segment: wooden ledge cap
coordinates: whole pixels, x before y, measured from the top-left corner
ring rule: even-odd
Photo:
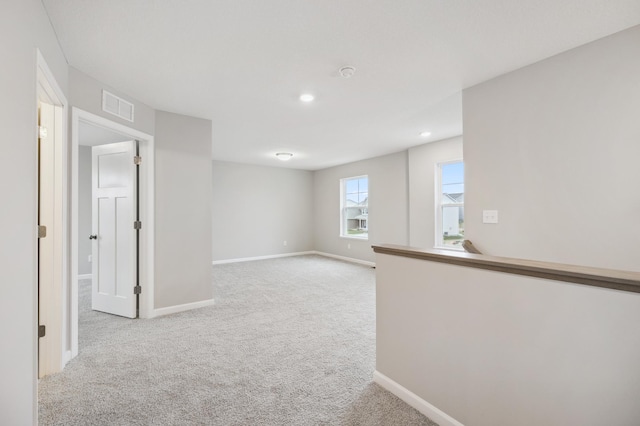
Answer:
[[[428,250],[405,246],[385,244],[372,246],[375,253],[404,257],[468,267],[541,278],[632,292],[640,293],[640,272],[623,271],[546,262],[492,256],[442,250]]]

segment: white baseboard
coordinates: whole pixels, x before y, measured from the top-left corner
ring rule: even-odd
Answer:
[[[420,397],[386,376],[376,370],[374,373],[373,378],[374,382],[390,392],[441,426],[464,426],[464,425]]]
[[[68,362],[72,359],[72,352],[69,350],[63,352],[63,360],[62,358],[63,363],[62,367],[66,366]]]
[[[78,276],[78,280],[83,280],[92,279],[92,274],[79,274]]]
[[[253,257],[220,260],[212,261],[212,265],[216,265],[232,263],[252,261],[263,260],[295,256],[308,255],[318,255],[358,264],[375,267],[375,262],[367,261],[343,256],[317,251],[306,251],[304,252],[299,252]]]
[[[214,299],[205,300],[191,303],[178,305],[155,309],[153,310],[151,315],[147,318],[153,318],[157,317],[190,310],[209,306],[214,305]]]
[[[361,264],[364,265],[374,267],[376,266],[375,262],[368,261],[347,257],[318,251],[314,251],[313,254],[316,254],[322,256],[341,260],[353,263]]]
[[[315,254],[315,251],[307,251],[305,252],[297,252],[280,254],[274,255],[270,255],[254,257],[239,258],[233,259],[218,260],[212,261],[212,265],[224,264],[242,262],[253,261],[269,259],[286,257],[306,255]]]

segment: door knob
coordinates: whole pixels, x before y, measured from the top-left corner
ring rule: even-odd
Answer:
[[[97,235],[90,235],[89,238],[91,240],[97,240]]]

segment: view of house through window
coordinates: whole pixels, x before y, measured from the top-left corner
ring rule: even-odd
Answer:
[[[368,176],[360,176],[351,178],[341,179],[341,192],[342,196],[341,203],[341,236],[368,239]]]
[[[440,189],[437,194],[438,200],[438,214],[436,226],[437,230],[436,235],[436,246],[450,248],[457,248],[462,249],[462,243],[464,239],[464,165],[462,161],[439,164],[438,168],[439,174],[439,183]]]

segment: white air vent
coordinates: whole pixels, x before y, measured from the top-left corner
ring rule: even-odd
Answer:
[[[125,120],[132,122],[134,121],[134,105],[131,103],[103,89],[102,104],[102,109],[106,112],[117,116]]]

